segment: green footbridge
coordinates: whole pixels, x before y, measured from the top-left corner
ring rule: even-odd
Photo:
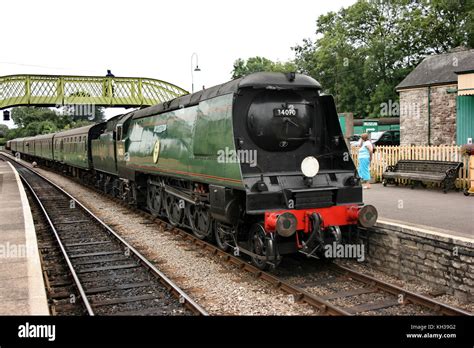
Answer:
[[[11,75],[0,77],[0,110],[16,106],[60,106],[70,104],[85,104],[110,107],[138,107],[155,105],[189,93],[185,90],[168,82],[155,79],[131,77],[70,76],[60,75]]]

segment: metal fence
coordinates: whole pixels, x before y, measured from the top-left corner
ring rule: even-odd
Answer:
[[[440,146],[377,146],[371,164],[371,176],[379,183],[382,179],[382,174],[388,165],[394,165],[400,160],[426,160],[455,161],[462,162],[463,166],[460,171],[455,185],[459,188],[467,188],[469,183],[468,178],[468,165],[469,157],[461,154],[461,146],[449,145],[442,145]],[[351,147],[351,155],[357,167],[358,164],[358,153],[359,147]]]

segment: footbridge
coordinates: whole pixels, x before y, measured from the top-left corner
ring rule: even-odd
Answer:
[[[153,105],[167,101],[188,93],[186,90],[167,82],[155,79],[134,77],[116,77],[49,75],[11,75],[0,77],[0,110],[16,106],[60,106],[70,104],[89,104],[108,107],[139,107]]]

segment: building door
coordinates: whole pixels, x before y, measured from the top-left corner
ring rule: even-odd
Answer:
[[[474,135],[474,96],[469,95],[457,96],[457,105],[456,134],[456,144],[461,145],[468,143],[469,139],[473,143]]]

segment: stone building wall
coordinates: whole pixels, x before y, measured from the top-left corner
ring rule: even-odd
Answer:
[[[401,145],[428,145],[428,87],[418,88],[400,91],[400,115]],[[431,145],[440,145],[444,144],[451,145],[456,142],[456,93],[447,93],[448,88],[456,88],[458,85],[431,86]]]
[[[457,93],[447,93],[448,88],[457,88],[457,85],[451,85],[447,86],[439,86],[431,88],[431,145],[452,145],[456,143],[456,101]]]
[[[400,91],[400,145],[426,145],[428,141],[427,135],[428,133],[428,107],[427,88],[420,88],[416,89],[404,90]]]

